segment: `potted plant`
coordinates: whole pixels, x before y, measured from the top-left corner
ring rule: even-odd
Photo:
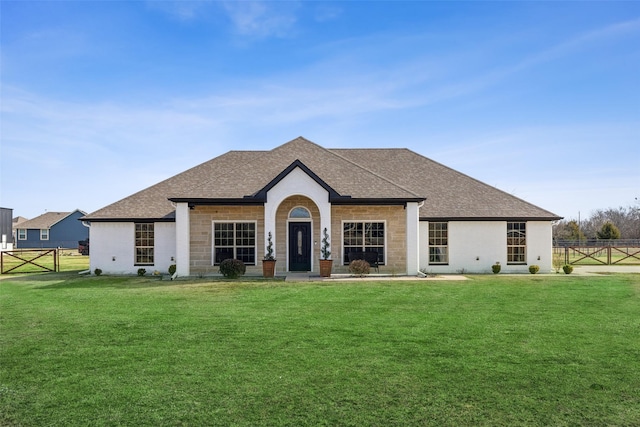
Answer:
[[[275,268],[276,260],[274,257],[272,238],[272,234],[270,231],[268,234],[266,251],[262,262],[263,264],[263,277],[274,277],[275,273]]]
[[[324,227],[323,234],[321,252],[322,259],[320,261],[320,273],[321,277],[331,277],[332,265],[333,260],[329,259],[331,253],[329,250],[330,245],[328,232],[326,227]]]

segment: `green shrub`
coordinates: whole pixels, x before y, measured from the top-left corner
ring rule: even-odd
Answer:
[[[573,266],[568,264],[567,264],[562,267],[562,268],[565,274],[571,274],[573,271]]]
[[[596,234],[598,239],[620,239],[621,234],[620,231],[616,225],[609,221],[607,221]]]
[[[326,227],[325,227],[323,231],[322,245],[321,252],[323,261],[324,260],[328,260],[331,253],[329,249],[330,247],[328,231]]]
[[[499,262],[497,262],[491,267],[494,274],[498,274],[501,270],[501,266]]]
[[[556,273],[559,273],[560,271],[563,267],[565,261],[565,257],[564,253],[554,253],[553,256],[552,261],[553,267]]]
[[[177,268],[176,264],[171,264],[168,269],[168,273],[171,275],[175,274]]]
[[[144,276],[146,273],[146,269],[142,268],[139,268],[137,271],[137,275],[140,276]]]
[[[94,271],[94,273],[96,276],[100,276],[102,274],[102,270],[100,268],[96,268]]]
[[[245,274],[246,270],[246,266],[241,260],[235,259],[226,259],[220,263],[220,273],[224,275],[226,278],[230,278],[234,279]]]
[[[267,242],[268,242],[265,253],[264,260],[275,260],[273,249],[272,237],[272,233],[270,231],[268,234]]]
[[[533,265],[529,266],[529,272],[532,274],[537,274],[539,272],[540,268],[538,265]]]
[[[353,274],[361,277],[362,276],[369,274],[370,270],[370,266],[368,262],[364,260],[354,260],[350,263],[349,267],[349,271]]]

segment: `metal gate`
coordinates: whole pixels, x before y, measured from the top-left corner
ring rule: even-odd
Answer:
[[[55,272],[59,271],[59,254],[57,249],[26,249],[22,250],[2,251],[0,254],[0,270],[2,274],[10,273]]]

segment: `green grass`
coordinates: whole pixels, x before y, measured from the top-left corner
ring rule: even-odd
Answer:
[[[188,281],[161,281],[153,278],[81,277],[67,272],[5,277],[0,283],[0,425],[63,426],[289,425],[294,426],[499,425],[640,425],[640,274],[587,277],[561,275],[537,276],[471,276],[471,280],[444,282],[411,281],[319,283]]]

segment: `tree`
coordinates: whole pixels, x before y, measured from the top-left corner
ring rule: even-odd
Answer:
[[[583,241],[587,239],[585,235],[580,228],[579,223],[575,220],[570,221],[560,221],[554,229],[554,237],[555,239],[575,241]]]
[[[611,221],[607,221],[597,233],[598,239],[619,239],[621,234],[619,229]]]
[[[568,239],[571,240],[581,241],[586,240],[586,236],[585,235],[580,228],[579,224],[575,220],[571,220],[567,225],[567,229],[569,230],[569,235]]]
[[[625,239],[640,239],[640,206],[627,206],[629,207],[610,208],[597,210],[592,213],[589,219],[582,221],[581,228],[588,238],[596,238],[598,233],[606,222],[611,222],[617,227],[620,233],[620,238]]]

